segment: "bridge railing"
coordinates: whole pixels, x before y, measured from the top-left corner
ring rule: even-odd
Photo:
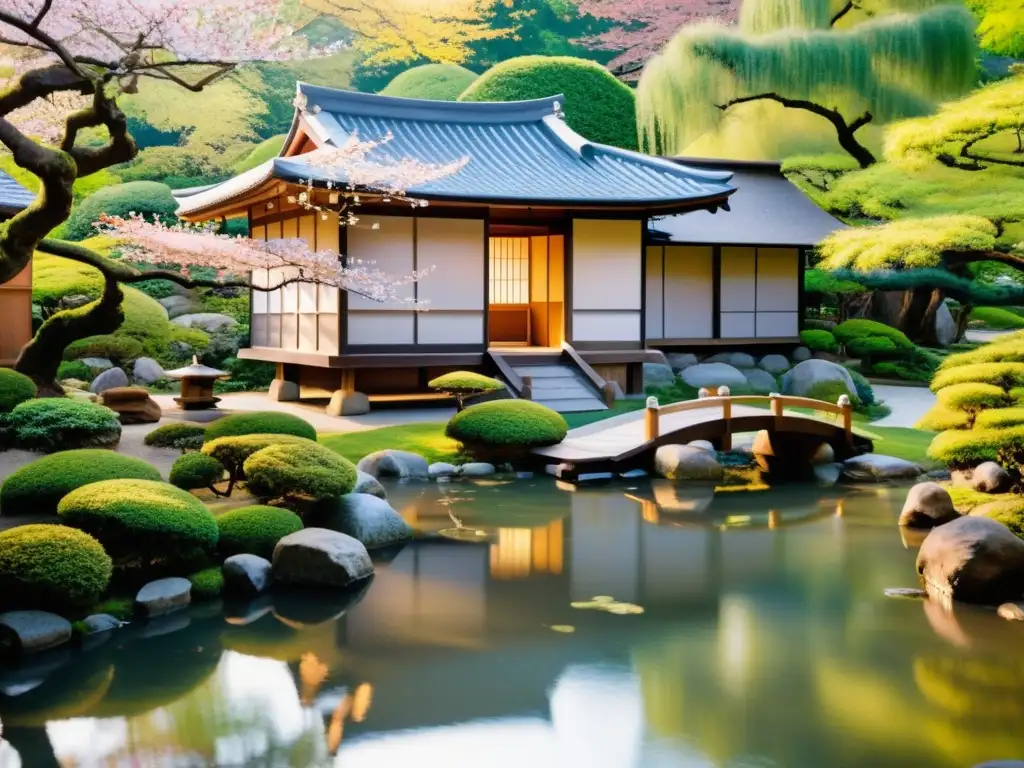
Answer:
[[[721,418],[725,423],[722,440],[722,450],[730,450],[732,441],[732,408],[734,404],[761,405],[767,403],[774,417],[778,420],[782,419],[785,407],[803,407],[822,412],[840,415],[847,443],[852,444],[853,438],[852,423],[853,407],[849,397],[843,395],[835,403],[804,397],[790,396],[774,393],[767,395],[731,395],[728,387],[720,387],[714,396],[706,389],[701,389],[696,400],[684,401],[661,406],[655,396],[647,399],[645,417],[645,441],[650,442],[660,436],[660,416],[681,412],[719,407],[721,411]]]

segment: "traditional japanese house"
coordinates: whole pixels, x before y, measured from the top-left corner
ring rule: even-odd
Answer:
[[[30,262],[16,277],[0,286],[0,316],[5,320],[0,325],[0,366],[10,366],[14,364],[21,350],[32,337],[32,266]],[[28,206],[35,196],[8,174],[0,171],[0,222],[10,218]]]
[[[398,275],[431,266],[433,271],[406,290],[429,311],[418,311],[406,304],[382,304],[326,285],[290,284],[269,292],[253,291],[250,346],[240,356],[277,363],[279,374],[270,394],[280,399],[332,396],[331,412],[352,413],[366,409],[366,398],[424,391],[430,377],[462,367],[502,376],[515,396],[529,397],[564,411],[602,408],[616,393],[642,390],[642,363],[662,359],[656,348],[713,343],[796,344],[799,324],[799,265],[787,252],[755,248],[751,322],[720,319],[750,292],[730,277],[734,269],[747,269],[751,257],[729,249],[746,243],[751,233],[678,245],[667,225],[699,215],[731,231],[738,226],[763,227],[757,221],[729,226],[727,212],[736,187],[731,169],[703,167],[595,144],[570,130],[560,115],[560,97],[510,103],[453,103],[394,98],[298,84],[299,98],[306,108],[297,113],[280,156],[219,185],[177,192],[180,216],[191,221],[247,216],[253,239],[304,238],[316,248],[332,250]],[[363,139],[394,137],[381,150],[391,157],[438,163],[470,158],[456,174],[409,189],[409,195],[430,204],[414,208],[370,194],[361,195],[357,224],[345,226],[335,211],[340,198],[316,168],[317,150],[342,145],[354,134]],[[257,285],[274,286],[289,275],[285,269],[252,276]]]

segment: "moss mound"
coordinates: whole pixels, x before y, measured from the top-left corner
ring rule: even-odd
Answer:
[[[231,478],[236,481],[244,478],[244,463],[252,455],[258,451],[272,445],[283,444],[316,444],[305,438],[282,434],[252,434],[232,437],[224,437],[211,440],[203,445],[202,452],[220,462],[222,466],[226,468]]]
[[[15,407],[7,419],[8,429],[18,447],[28,450],[47,453],[92,447],[114,447],[120,441],[121,425],[115,412],[108,408],[89,402],[56,398],[28,400]]]
[[[238,413],[224,417],[213,422],[206,428],[206,440],[211,441],[228,436],[280,434],[291,435],[315,441],[317,437],[315,428],[303,419],[289,414],[267,411],[264,412]]]
[[[173,485],[184,490],[191,490],[209,488],[222,480],[225,473],[224,466],[214,458],[202,453],[187,453],[176,460],[169,473],[169,482]]]
[[[275,546],[280,539],[303,528],[302,519],[290,510],[269,506],[255,505],[240,508],[227,512],[217,517],[216,521],[220,532],[218,547],[221,554],[226,557],[237,554],[253,554],[271,560]]]
[[[0,609],[36,609],[64,613],[90,607],[99,600],[108,587],[112,572],[112,561],[98,541],[87,533],[62,525],[26,525],[0,532]]]
[[[446,392],[462,391],[467,392],[475,392],[496,391],[504,388],[504,384],[496,379],[478,373],[467,371],[455,371],[435,378],[428,382],[429,387],[436,390]]]
[[[891,348],[896,349],[908,350],[913,349],[914,345],[904,333],[895,328],[876,321],[865,319],[851,319],[839,324],[833,331],[835,338],[841,343],[847,346],[856,345],[867,339],[884,339],[888,341]]]
[[[243,463],[248,490],[254,495],[264,498],[298,498],[319,501],[338,498],[353,491],[357,477],[356,467],[345,458],[316,443],[272,445],[254,453]]]
[[[573,130],[592,141],[633,150],[638,147],[635,111],[635,95],[629,87],[620,82],[603,67],[594,61],[570,57],[523,56],[503,61],[482,74],[459,97],[459,101],[484,102],[503,102],[536,99],[562,95],[566,122]]]
[[[148,433],[143,440],[147,446],[175,448],[180,450],[201,448],[205,441],[206,433],[206,427],[202,425],[182,422],[176,422],[163,425]]]
[[[0,369],[0,413],[8,413],[18,405],[35,397],[37,393],[37,389],[33,381],[26,376],[11,369]]]
[[[215,599],[222,594],[224,586],[224,578],[220,567],[211,567],[192,574],[187,577],[191,584],[191,598],[195,601],[202,601]]]
[[[75,208],[64,227],[64,238],[71,240],[84,240],[98,233],[93,225],[103,213],[125,217],[133,212],[145,216],[147,220],[160,220],[170,223],[174,223],[177,204],[168,185],[153,181],[135,181],[105,187],[88,196]]]
[[[568,429],[565,419],[555,411],[537,403],[524,400],[500,400],[471,406],[455,415],[447,424],[445,432],[447,436],[460,442],[477,457],[484,458],[518,454],[534,447],[556,444],[563,440]]]
[[[73,490],[97,481],[118,479],[161,480],[160,473],[155,467],[140,459],[101,449],[79,449],[59,452],[36,460],[18,469],[7,478],[0,487],[0,514],[7,516],[31,514],[56,514],[59,501]]]
[[[806,396],[810,398],[830,403],[837,403],[840,397],[845,396],[849,398],[855,410],[862,405],[856,392],[850,392],[842,381],[834,380],[816,382],[808,391]]]
[[[213,550],[217,542],[218,530],[213,514],[198,499],[187,492],[166,483],[147,480],[109,480],[90,484],[69,493],[58,505],[58,514],[62,521],[95,536],[119,565],[147,568],[151,565],[189,563]]]
[[[455,101],[479,77],[476,73],[459,65],[443,63],[432,63],[411,68],[396,75],[379,94],[387,96],[446,101]]]
[[[803,344],[813,351],[820,351],[832,353],[838,351],[838,345],[835,336],[827,330],[813,329],[800,331],[800,338]]]

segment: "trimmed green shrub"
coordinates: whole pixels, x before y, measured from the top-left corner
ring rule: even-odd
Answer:
[[[115,335],[102,335],[90,337],[73,342],[64,351],[64,360],[69,361],[79,360],[83,358],[106,358],[117,366],[122,368],[144,354],[143,343],[134,338]]]
[[[98,540],[82,531],[62,525],[35,524],[13,528],[0,533],[0,610],[31,609],[65,613],[90,607],[103,595],[109,584],[112,573],[112,561]]]
[[[174,448],[182,450],[189,449],[200,449],[205,441],[206,427],[199,424],[184,422],[173,422],[161,426],[148,433],[144,439],[144,443],[149,446]]]
[[[932,380],[931,385],[932,392],[951,385],[972,382],[992,384],[1007,389],[1014,387],[1024,387],[1024,363],[994,363],[980,363],[939,370]]]
[[[27,401],[15,407],[8,417],[8,427],[18,447],[46,453],[92,447],[114,447],[120,441],[121,425],[115,412],[108,408],[93,403],[69,399],[47,398]]]
[[[898,355],[902,350],[892,339],[878,336],[878,337],[853,338],[845,345],[848,353],[852,356],[862,358],[866,357],[887,356]]]
[[[847,345],[858,340],[874,337],[879,337],[889,339],[895,349],[910,350],[915,346],[904,333],[895,328],[873,320],[859,318],[845,321],[837,326],[834,331],[834,336],[840,343]]]
[[[10,369],[0,369],[0,413],[6,413],[11,411],[18,405],[37,396],[37,387],[29,377]]]
[[[299,498],[319,501],[338,498],[353,491],[357,478],[356,468],[351,462],[319,444],[309,442],[305,443],[271,445],[251,455],[244,463],[244,473],[249,492],[258,497],[271,499],[280,498]]]
[[[315,428],[303,419],[289,414],[270,411],[263,412],[239,413],[220,418],[207,426],[206,437],[207,442],[223,437],[247,435],[287,434],[315,441],[317,437]]]
[[[254,505],[235,509],[218,516],[216,520],[220,533],[218,549],[225,558],[237,554],[253,554],[271,560],[275,546],[280,539],[303,528],[302,519],[290,510],[270,506]]]
[[[96,376],[93,371],[88,365],[78,360],[73,361],[64,361],[58,366],[57,377],[58,381],[62,381],[70,379],[89,382]]]
[[[825,381],[820,381],[811,386],[807,393],[807,397],[834,404],[838,402],[839,398],[844,395],[850,399],[852,405],[855,409],[861,406],[860,400],[855,392],[850,392],[842,381],[834,380],[829,380]]]
[[[228,470],[231,484],[244,479],[244,463],[253,454],[271,445],[286,444],[312,444],[312,441],[292,435],[278,434],[256,434],[219,438],[205,443],[202,448],[202,453],[212,457]]]
[[[63,522],[93,535],[100,541],[119,567],[151,567],[180,568],[195,563],[214,550],[218,537],[218,529],[213,515],[199,499],[187,492],[157,480],[105,480],[81,487],[65,496],[58,505],[58,514]]]
[[[986,461],[996,461],[1009,470],[1016,471],[1020,464],[1019,458],[1024,456],[1024,426],[998,429],[949,430],[941,433],[934,438],[928,449],[929,456],[952,467],[971,467]]]
[[[220,566],[207,568],[192,574],[187,577],[191,584],[191,597],[193,601],[203,601],[215,599],[222,594],[224,587],[224,579]]]
[[[958,367],[980,363],[992,363],[1013,362],[1024,363],[1024,332],[1016,332],[999,338],[994,341],[965,352],[950,355],[943,360],[940,366],[940,371]]]
[[[484,102],[503,102],[534,99],[563,95],[565,120],[573,130],[592,141],[633,150],[637,149],[637,133],[634,92],[595,61],[563,56],[523,56],[505,60],[483,73],[459,97],[459,101]]]
[[[445,101],[456,101],[459,97],[478,77],[476,73],[460,65],[445,63],[431,63],[407,69],[396,76],[379,93],[386,96]]]
[[[977,428],[1002,428],[1020,426],[1024,426],[1024,407],[1018,406],[1016,407],[998,407],[982,411],[976,415],[974,423]]]
[[[103,213],[125,217],[132,212],[143,215],[148,221],[159,220],[169,223],[174,223],[177,204],[168,185],[154,181],[135,181],[127,183],[109,186],[99,190],[83,200],[72,212],[64,227],[64,238],[71,240],[83,240],[98,233],[93,225]]]
[[[873,389],[867,379],[858,371],[852,369],[848,369],[850,375],[854,382],[857,396],[863,406],[866,407],[874,405],[876,401]]]
[[[120,479],[161,480],[158,469],[141,459],[102,449],[79,449],[58,452],[38,459],[16,470],[0,485],[0,514],[6,517],[21,515],[56,515],[59,501],[70,492],[85,485],[103,480]]]
[[[457,409],[461,411],[465,406],[465,399],[488,392],[499,391],[505,388],[504,384],[499,380],[469,371],[455,371],[440,376],[428,382],[428,386],[432,389],[452,395],[457,403]]]
[[[971,382],[951,385],[938,391],[937,398],[938,404],[945,408],[968,412],[972,412],[987,408],[1000,408],[1008,403],[1009,398],[1002,388],[989,384]]]
[[[1020,329],[1024,328],[1024,316],[1012,310],[1000,307],[976,307],[971,310],[969,321],[969,326],[1001,330]]]
[[[932,377],[934,370],[927,368],[919,368],[901,361],[879,361],[871,363],[871,372],[878,377],[907,381],[928,382]]]
[[[558,413],[540,404],[525,400],[499,400],[470,406],[457,414],[448,422],[445,432],[447,436],[460,442],[475,456],[483,458],[523,454],[531,448],[559,443],[564,439],[568,429],[565,419]]]
[[[966,412],[943,407],[936,404],[915,424],[915,428],[932,431],[941,431],[955,429],[968,429],[971,424],[971,416]]]
[[[835,336],[830,332],[826,330],[819,330],[812,329],[800,331],[800,338],[803,344],[813,351],[819,351],[833,353],[838,350],[838,346]]]
[[[173,485],[184,490],[190,490],[210,488],[223,479],[225,472],[224,466],[214,458],[202,453],[186,453],[175,461],[169,473],[169,482]]]

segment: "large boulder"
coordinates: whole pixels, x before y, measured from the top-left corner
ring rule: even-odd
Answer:
[[[736,368],[752,368],[756,366],[757,362],[751,355],[743,352],[723,352],[713,355],[705,360],[706,363],[724,363],[732,366]]]
[[[812,358],[811,350],[803,346],[799,346],[794,349],[791,356],[794,362],[802,362]]]
[[[118,414],[119,421],[123,424],[154,423],[159,421],[162,415],[162,411],[159,405],[149,394],[147,390],[139,387],[116,387],[104,391],[100,396],[100,403],[114,411]]]
[[[970,487],[974,490],[984,493],[1002,493],[1010,490],[1013,484],[1013,480],[1009,473],[996,462],[990,461],[983,463],[972,469],[954,471],[952,475],[954,485]]]
[[[141,357],[136,360],[133,365],[133,376],[135,380],[145,384],[151,384],[163,378],[164,378],[164,371],[157,361],[148,357]]]
[[[372,495],[359,493],[351,493],[341,498],[324,516],[320,523],[325,527],[345,534],[359,541],[369,550],[379,549],[400,544],[412,538],[414,532],[411,526],[384,500]]]
[[[650,387],[659,388],[669,386],[675,383],[675,373],[670,365],[661,363],[645,362],[643,365],[643,384],[645,388]]]
[[[96,357],[85,357],[87,358],[82,358],[78,361],[86,365],[94,372],[103,371],[114,367],[112,362],[109,359]]]
[[[222,566],[225,593],[245,597],[251,597],[265,592],[272,582],[271,563],[264,558],[251,554],[237,554],[226,558]]]
[[[136,609],[146,616],[156,616],[165,614],[188,607],[191,601],[191,584],[188,579],[177,577],[171,577],[150,582],[141,588],[135,598]]]
[[[1024,592],[1024,542],[999,522],[985,517],[962,516],[932,530],[924,540],[918,554],[916,568],[926,590],[931,596],[965,602],[997,605],[1018,599]]]
[[[357,469],[375,478],[388,477],[395,477],[404,479],[429,477],[429,466],[426,460],[421,456],[411,452],[393,449],[386,449],[369,454],[358,462]]]
[[[852,394],[856,393],[856,386],[849,371],[844,366],[825,360],[814,359],[801,362],[782,375],[782,393],[798,396],[807,396],[815,385],[822,382],[838,381],[844,384],[848,392]]]
[[[745,376],[748,388],[753,392],[757,394],[768,394],[778,391],[778,383],[775,375],[763,369],[757,368],[751,368],[742,370],[743,375]]]
[[[172,319],[188,314],[193,313],[202,307],[189,296],[173,295],[159,299],[158,301],[164,308],[167,312],[169,318]]]
[[[430,478],[437,478],[457,476],[459,473],[459,468],[452,464],[445,462],[436,462],[429,465],[428,470]]]
[[[899,518],[899,526],[924,529],[931,528],[947,523],[959,517],[959,513],[955,509],[950,495],[946,489],[934,482],[924,482],[913,486],[909,492]]]
[[[713,391],[722,386],[743,388],[747,386],[747,379],[742,372],[735,367],[726,363],[717,362],[713,363],[701,363],[685,369],[680,375],[683,380],[692,387],[701,388],[707,388]]]
[[[957,341],[957,323],[946,304],[940,304],[935,316],[935,333],[938,344],[943,347],[947,347]]]
[[[352,492],[359,493],[370,494],[382,499],[386,499],[387,495],[383,486],[377,478],[361,470],[357,470],[357,480]]]
[[[490,477],[496,473],[496,469],[494,465],[486,462],[470,462],[460,466],[460,474],[465,477]]]
[[[374,569],[366,548],[359,540],[342,533],[324,528],[310,527],[285,536],[275,546],[272,559],[272,571],[275,581],[287,585],[304,585],[334,587],[342,588],[372,576]]]
[[[715,456],[703,448],[690,445],[665,445],[658,448],[655,454],[654,463],[656,474],[667,479],[679,481],[720,481],[724,475],[724,470]]]
[[[93,381],[90,386],[90,391],[97,394],[102,393],[109,389],[129,386],[129,379],[125,372],[120,368],[115,367],[102,371]]]
[[[849,458],[842,465],[842,479],[854,482],[883,482],[893,480],[913,479],[919,477],[922,473],[921,467],[909,461],[896,457],[872,453]]]
[[[758,367],[773,374],[781,374],[791,367],[789,360],[783,355],[779,354],[767,354],[758,363]]]
[[[0,639],[12,646],[20,653],[31,653],[41,651],[61,645],[70,640],[73,628],[67,619],[49,612],[33,610],[22,611],[13,611],[0,614]]]
[[[665,355],[668,365],[676,372],[679,372],[699,363],[699,361],[696,355],[691,353],[669,353]]]
[[[341,417],[364,415],[370,412],[371,406],[367,395],[361,392],[338,390],[333,393],[325,411],[327,415]]]
[[[224,328],[233,328],[237,323],[233,317],[217,313],[207,313],[201,312],[199,313],[184,314],[174,318],[171,322],[179,326],[187,328],[197,328],[212,333]]]

